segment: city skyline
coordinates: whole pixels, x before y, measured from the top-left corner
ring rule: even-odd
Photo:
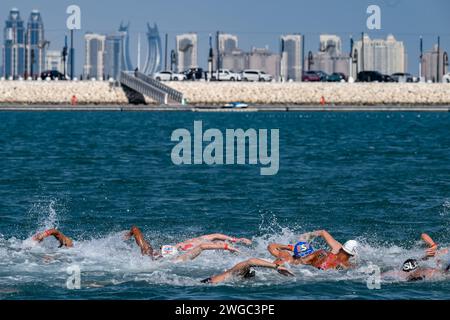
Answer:
[[[350,34],[357,41],[362,31],[366,32],[370,38],[385,38],[392,33],[398,41],[404,41],[409,60],[407,71],[417,74],[419,67],[419,37],[423,34],[424,44],[424,50],[433,47],[437,41],[437,35],[441,34],[441,48],[448,51],[450,39],[450,27],[442,28],[449,25],[441,10],[435,10],[437,6],[450,8],[449,4],[439,0],[435,0],[436,6],[428,4],[430,10],[435,12],[437,16],[441,15],[443,19],[428,19],[424,17],[420,18],[421,23],[406,26],[397,22],[395,28],[387,28],[392,25],[395,12],[404,11],[403,17],[414,8],[424,7],[420,1],[397,1],[393,6],[391,1],[348,1],[352,3],[339,3],[340,10],[350,9],[354,18],[350,22],[343,19],[336,19],[342,22],[339,27],[331,28],[334,22],[325,21],[334,5],[329,1],[323,1],[330,10],[321,10],[324,21],[317,29],[313,29],[317,22],[305,17],[304,11],[318,12],[317,5],[308,3],[298,15],[304,17],[295,23],[298,27],[294,30],[280,31],[286,24],[285,19],[272,19],[257,31],[255,26],[242,27],[242,22],[233,17],[234,25],[226,28],[223,19],[218,19],[217,23],[211,23],[210,15],[204,15],[205,19],[188,19],[183,22],[178,19],[171,19],[170,23],[164,20],[164,12],[158,13],[158,20],[143,14],[141,8],[152,8],[152,13],[165,6],[159,1],[155,1],[152,5],[138,1],[131,1],[130,5],[120,13],[116,10],[108,11],[108,19],[91,19],[95,5],[82,1],[78,2],[82,9],[82,30],[76,33],[75,37],[76,53],[76,73],[80,74],[83,67],[84,43],[84,35],[87,31],[110,34],[116,30],[118,21],[130,21],[129,33],[130,39],[130,53],[133,66],[137,65],[137,35],[145,36],[147,30],[143,30],[147,20],[154,21],[158,24],[161,36],[169,32],[168,50],[174,49],[176,35],[185,33],[194,32],[198,35],[198,64],[206,69],[209,44],[208,38],[210,33],[214,34],[217,30],[238,36],[239,40],[239,47],[249,53],[253,47],[263,48],[268,45],[271,52],[280,53],[280,36],[284,34],[301,34],[305,36],[305,53],[318,51],[320,34],[330,34],[340,36],[342,40],[342,52],[350,52]],[[18,7],[22,16],[26,16],[26,12],[30,12],[36,7],[42,13],[46,28],[46,36],[51,43],[49,49],[55,51],[61,49],[64,43],[64,35],[68,34],[65,28],[65,9],[68,1],[50,5],[48,1],[43,1],[37,6],[29,1],[11,1],[7,0],[0,3],[0,8],[10,10],[12,5]],[[377,3],[381,6],[383,21],[382,30],[374,32],[366,29],[365,24],[367,17],[365,10],[369,2]],[[205,5],[200,12],[195,12],[195,16],[216,10],[211,4],[199,1]],[[266,12],[261,17],[266,17],[273,5],[268,3],[254,10]],[[280,1],[293,7],[299,7],[291,1]],[[231,9],[226,6],[217,4],[223,12]],[[244,6],[241,11],[234,14],[241,15],[249,10]],[[358,25],[353,30],[343,31],[350,25]],[[59,11],[57,19],[53,19],[55,11]],[[205,31],[205,24],[213,25]],[[3,14],[2,24],[8,14]],[[174,1],[172,7],[176,6],[179,1]],[[280,26],[267,30],[275,24]],[[199,6],[196,4],[189,12]],[[112,21],[116,15],[119,20]],[[146,52],[142,50],[141,54]]]

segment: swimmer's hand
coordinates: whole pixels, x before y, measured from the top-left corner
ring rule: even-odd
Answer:
[[[426,257],[431,258],[431,257],[435,257],[437,252],[438,247],[436,244],[426,250]]]
[[[235,253],[239,253],[241,252],[237,249],[231,246],[226,244],[224,247],[224,250],[231,251],[229,252]]]
[[[280,266],[279,265],[276,269],[278,273],[279,273],[284,276],[295,276],[295,274],[291,272],[291,271],[284,267]]]
[[[246,245],[251,245],[252,243],[253,242],[249,239],[245,238],[237,238],[236,240],[235,238],[235,243],[242,243]]]

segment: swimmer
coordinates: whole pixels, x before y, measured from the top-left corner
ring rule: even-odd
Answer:
[[[246,261],[239,263],[232,268],[219,275],[214,276],[201,281],[203,283],[215,284],[223,282],[231,279],[235,277],[250,278],[255,277],[255,272],[251,269],[256,267],[274,269],[279,273],[285,276],[294,276],[294,274],[286,268],[277,264],[267,261],[260,259],[253,258]]]
[[[166,245],[162,246],[160,252],[156,251],[149,242],[146,241],[139,227],[133,226],[130,231],[125,234],[125,240],[129,240],[130,238],[134,237],[137,244],[141,250],[141,254],[149,256],[153,259],[158,259],[163,257],[178,256],[174,259],[177,261],[183,261],[192,260],[198,257],[203,251],[210,250],[223,250],[233,252],[240,252],[228,243],[241,243],[249,245],[253,242],[251,240],[244,238],[235,238],[220,234],[205,235],[197,238],[190,239],[172,246],[173,245]]]
[[[389,271],[382,274],[383,277],[393,278],[392,277],[410,282],[415,281],[429,280],[435,278],[449,275],[450,269],[450,264],[448,261],[443,263],[440,259],[436,260],[437,267],[435,268],[422,266],[420,262],[436,257],[448,254],[449,250],[445,249],[438,250],[438,246],[428,234],[424,233],[420,236],[428,247],[425,252],[425,255],[419,260],[412,258],[408,259],[403,263],[400,271]]]
[[[450,268],[443,270],[436,268],[427,267],[423,267],[418,260],[414,259],[408,259],[402,264],[401,271],[392,271],[383,273],[382,276],[384,278],[396,278],[405,281],[410,282],[427,280],[448,275]]]
[[[70,238],[66,236],[61,232],[55,229],[50,229],[40,233],[39,233],[34,236],[33,236],[32,240],[38,242],[38,243],[42,242],[45,238],[47,238],[51,236],[55,237],[59,242],[60,244],[59,248],[64,247],[68,248],[73,247],[73,242]]]
[[[354,240],[349,240],[343,245],[332,237],[327,231],[323,230],[313,232],[304,234],[300,236],[300,241],[294,245],[269,244],[268,251],[276,258],[275,263],[280,265],[287,263],[294,265],[310,265],[322,270],[327,270],[331,269],[338,270],[345,270],[353,267],[349,260],[357,254],[358,242]],[[322,237],[327,243],[330,248],[330,251],[322,250],[315,250],[312,246],[310,242],[314,237]]]

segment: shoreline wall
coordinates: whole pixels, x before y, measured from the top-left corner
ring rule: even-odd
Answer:
[[[237,101],[260,105],[320,105],[322,95],[327,104],[346,105],[350,106],[367,105],[450,105],[450,84],[433,84],[373,83],[276,83],[210,82],[171,82],[166,84],[183,93],[189,104],[194,105],[221,105],[228,102]],[[49,82],[7,81],[0,81],[0,104],[43,105],[70,105],[72,96],[76,95],[79,105],[127,105],[142,98],[123,88],[111,86],[109,82],[89,81],[74,82],[56,81]],[[145,96],[145,102],[149,104],[156,104],[149,98]]]
[[[171,87],[184,93],[188,103],[197,104],[221,104],[233,101],[245,102],[250,104],[313,105],[320,105],[322,96],[324,96],[326,104],[349,105],[450,105],[450,84],[402,83],[275,83],[213,83],[171,82]]]

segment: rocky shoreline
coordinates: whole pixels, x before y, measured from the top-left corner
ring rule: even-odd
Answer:
[[[277,106],[290,105],[307,106],[328,105],[363,106],[371,105],[390,106],[400,105],[423,106],[450,105],[450,84],[400,83],[266,83],[249,83],[237,82],[233,83],[179,82],[166,83],[173,88],[183,93],[189,105],[210,106],[222,105],[231,101],[239,101],[257,105],[273,105]],[[151,105],[155,103],[148,97],[143,97],[128,89],[115,86],[107,82],[84,81],[80,82],[46,81],[0,81],[0,105],[70,105],[74,95],[78,105],[122,105],[146,103]]]

